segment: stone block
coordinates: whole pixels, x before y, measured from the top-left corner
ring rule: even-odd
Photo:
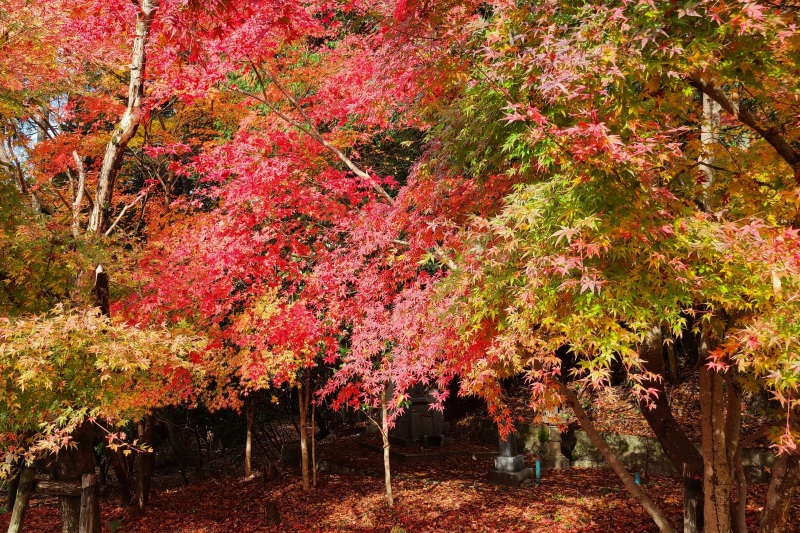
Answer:
[[[516,437],[514,434],[510,434],[507,438],[500,440],[499,444],[500,452],[501,456],[512,457],[517,455],[517,446]]]
[[[284,443],[281,448],[281,461],[292,466],[300,466],[301,460],[301,450],[299,442]]]
[[[517,455],[512,457],[499,456],[494,459],[495,470],[503,472],[515,472],[524,469],[524,457],[521,455]]]
[[[499,485],[513,487],[518,487],[527,479],[532,479],[534,476],[534,472],[532,468],[525,468],[515,472],[504,472],[496,470],[490,470],[488,473],[488,483],[495,485]]]
[[[559,454],[560,455],[546,456],[541,459],[541,467],[546,470],[557,470],[566,469],[570,467],[570,462],[568,458],[563,455]]]

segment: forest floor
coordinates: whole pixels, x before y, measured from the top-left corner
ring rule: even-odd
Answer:
[[[246,479],[233,473],[242,466],[239,452],[230,453],[209,476],[184,485],[177,474],[163,474],[155,479],[151,503],[144,513],[121,507],[111,493],[102,502],[103,531],[141,533],[166,532],[196,533],[261,532],[389,532],[394,525],[405,528],[408,533],[437,532],[513,532],[518,531],[648,532],[657,530],[645,512],[629,497],[614,474],[606,469],[573,469],[543,473],[541,486],[529,482],[518,488],[495,487],[486,483],[486,475],[492,464],[491,458],[470,455],[445,457],[433,462],[397,462],[393,464],[395,507],[385,504],[380,454],[360,446],[357,437],[327,439],[318,446],[318,457],[371,475],[318,473],[316,488],[303,492],[299,472],[285,466],[279,480],[264,483],[259,477]],[[675,527],[681,524],[681,486],[678,478],[652,475],[642,483]],[[55,498],[34,497],[26,521],[26,531],[46,533],[61,531]],[[748,524],[755,528],[767,486],[750,485]],[[264,505],[270,499],[277,503],[282,523],[274,528],[265,525]],[[793,501],[791,523],[800,525],[800,496]],[[0,530],[7,527],[9,513],[0,514]]]

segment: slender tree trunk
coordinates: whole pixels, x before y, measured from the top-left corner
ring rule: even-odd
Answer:
[[[703,513],[702,497],[703,498],[702,484],[700,480],[703,470],[703,457],[683,430],[673,415],[667,397],[667,392],[664,386],[664,369],[663,339],[660,326],[653,326],[639,349],[639,353],[643,369],[663,378],[644,381],[643,386],[657,390],[658,397],[651,399],[649,404],[640,400],[639,407],[665,453],[677,470],[684,475],[683,492],[683,533],[695,533],[701,529]]]
[[[99,175],[94,205],[90,217],[87,230],[97,234],[103,233],[107,227],[111,212],[114,182],[121,166],[122,158],[128,143],[135,133],[140,122],[144,97],[144,74],[146,62],[146,47],[155,13],[158,7],[158,0],[141,0],[140,11],[137,15],[137,22],[130,69],[130,78],[127,107],[115,129],[107,146]]]
[[[727,533],[731,532],[730,491],[731,479],[727,446],[724,404],[723,378],[721,374],[709,368],[707,364],[703,364],[700,369],[700,388],[702,443],[702,452],[704,460],[704,527],[708,532]],[[700,353],[706,362],[710,351],[708,335],[704,332],[701,339]]]
[[[139,509],[143,509],[148,503],[155,461],[155,453],[152,448],[153,440],[153,416],[149,414],[144,416],[137,424],[137,428],[140,445],[151,447],[148,451],[138,451],[136,458],[137,466],[136,489],[136,499]]]
[[[253,430],[253,419],[254,415],[253,410],[254,410],[252,397],[247,397],[245,400],[246,435],[245,452],[245,477],[249,478],[252,474],[252,452]]]
[[[690,469],[683,471],[683,491],[684,513],[684,533],[696,533],[703,530],[703,488],[702,475],[696,474]]]
[[[187,476],[188,464],[188,454],[185,446],[182,440],[180,431],[178,426],[174,419],[174,413],[168,412],[165,417],[167,430],[169,439],[179,464],[180,471],[183,481],[188,484],[189,481]]]
[[[12,512],[8,529],[8,533],[21,533],[30,497],[33,491],[35,479],[35,469],[27,467],[26,466],[18,477],[18,482],[15,488],[16,493],[13,506],[9,508]]]
[[[70,181],[72,192],[72,204],[71,208],[72,214],[72,224],[71,226],[73,237],[77,239],[79,237],[81,229],[80,218],[80,211],[85,191],[86,175],[86,171],[82,159],[76,151],[71,152],[76,165],[78,176],[78,181],[76,186],[72,187],[73,180],[70,173]]]
[[[95,305],[105,317],[110,317],[109,279],[107,273],[104,272],[102,265],[97,265],[95,273],[95,283],[94,287],[95,301]]]
[[[7,492],[6,505],[6,509],[9,511],[13,510],[20,481],[20,476],[23,469],[19,461],[15,461],[11,468],[16,469],[8,480],[6,487]]]
[[[317,481],[316,453],[315,449],[316,439],[315,414],[315,405],[312,401],[311,406],[311,452],[312,482],[312,486],[316,487]]]
[[[664,381],[665,371],[663,353],[663,338],[660,326],[653,326],[639,349],[639,353],[643,369],[662,378],[643,381],[643,386],[657,391],[657,397],[650,400],[649,404],[643,401],[638,402],[641,411],[667,456],[675,467],[684,477],[684,533],[696,533],[702,529],[702,485],[699,481],[703,471],[703,458],[674,417],[668,401]]]
[[[201,478],[204,477],[203,456],[202,448],[203,440],[200,434],[200,430],[198,426],[195,426],[195,430],[194,432],[197,451],[196,459],[195,464],[197,476]]]
[[[310,490],[310,483],[308,457],[307,420],[309,391],[310,387],[309,378],[305,378],[304,383],[299,387],[298,395],[300,410],[299,430],[300,436],[301,458],[302,485],[304,491]]]
[[[116,477],[119,484],[119,489],[120,503],[124,506],[130,506],[133,500],[133,494],[131,486],[131,475],[127,463],[121,450],[113,450],[109,449],[109,458]]]
[[[734,473],[738,491],[738,502],[736,507],[734,516],[732,518],[733,528],[736,533],[747,533],[746,516],[747,494],[747,482],[742,460],[742,448],[737,448],[734,458]]]
[[[725,373],[727,400],[725,428],[729,475],[736,481],[738,498],[738,502],[735,507],[731,506],[731,528],[737,533],[747,533],[745,514],[747,497],[746,488],[746,481],[741,460],[741,447],[739,447],[742,415],[742,391],[732,368]]]
[[[654,502],[642,489],[636,482],[597,430],[584,410],[576,393],[561,382],[556,382],[559,390],[572,408],[580,424],[591,440],[601,453],[606,461],[616,473],[628,491],[642,506],[651,517],[662,533],[674,533],[674,529]]]
[[[387,386],[381,393],[380,399],[381,405],[381,433],[383,444],[384,475],[387,501],[389,506],[393,506],[394,502],[391,480],[390,457],[390,450],[387,403],[386,392]]]
[[[780,533],[788,530],[788,518],[790,506],[794,496],[798,491],[798,485],[800,481],[800,456],[796,453],[790,454],[786,453],[779,456],[772,469],[772,478],[768,490],[765,503],[760,522],[759,533]],[[790,413],[789,422],[792,429],[797,431],[800,420],[800,408],[796,408]]]
[[[133,494],[130,479],[130,470],[124,457],[120,450],[113,450],[109,449],[109,457],[116,476],[120,486],[120,500],[123,506],[130,505],[133,499]],[[104,272],[102,265],[97,265],[95,273],[95,283],[94,287],[95,305],[105,317],[110,316],[110,306],[109,283],[108,274]]]

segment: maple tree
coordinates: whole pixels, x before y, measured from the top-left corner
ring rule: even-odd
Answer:
[[[559,384],[562,362],[555,354],[565,345],[580,361],[572,371],[589,388],[609,385],[612,362],[620,358],[631,380],[633,395],[644,399],[659,392],[650,385],[662,380],[643,365],[640,348],[654,324],[667,327],[676,336],[687,335],[687,312],[699,318],[694,327],[704,332],[703,371],[713,382],[701,387],[701,396],[715,389],[704,439],[707,528],[727,531],[729,497],[723,477],[737,445],[739,429],[727,430],[727,441],[717,441],[725,423],[736,424],[736,380],[760,377],[759,386],[772,388],[766,374],[795,379],[777,357],[774,371],[758,372],[734,347],[725,359],[710,337],[723,337],[777,310],[784,272],[792,280],[793,253],[776,255],[779,264],[760,260],[757,267],[743,249],[761,256],[797,236],[787,226],[796,214],[794,180],[786,180],[785,164],[793,165],[793,156],[780,147],[797,132],[765,129],[739,99],[735,105],[710,79],[715,76],[763,91],[757,96],[777,109],[771,119],[788,126],[792,119],[778,112],[794,80],[777,77],[791,62],[779,64],[795,35],[783,31],[795,15],[791,10],[766,14],[735,3],[695,7],[709,18],[671,6],[622,4],[615,6],[573,5],[542,4],[539,12],[513,11],[495,25],[494,45],[483,52],[488,63],[462,109],[472,120],[481,119],[480,136],[496,135],[491,142],[474,142],[483,156],[476,165],[494,164],[528,182],[508,197],[501,215],[475,223],[468,239],[475,242],[462,272],[449,282],[464,298],[455,315],[465,317],[462,328],[468,339],[487,329],[493,333],[492,347],[480,364],[527,371],[535,399],[548,400],[547,391]],[[685,97],[698,89],[734,115],[725,119],[727,139],[716,133],[714,146],[691,139],[691,124],[707,126],[695,103]],[[770,57],[770,68],[741,77],[736,55],[753,47]],[[791,453],[797,444],[790,424],[778,448]],[[790,413],[794,404],[778,382],[772,391]],[[723,414],[722,379],[730,382],[727,415]],[[528,31],[527,22],[548,16],[552,22]],[[755,179],[762,189],[740,194],[748,179]],[[492,374],[474,372],[479,392]],[[730,361],[736,361],[744,375],[728,370]],[[508,127],[496,121],[499,113],[505,114]],[[764,208],[771,212],[768,223],[761,220]],[[713,182],[702,171],[716,169]],[[470,168],[471,159],[457,161]],[[773,196],[768,189],[786,192]],[[504,148],[492,158],[496,146]]]
[[[48,390],[48,358],[72,354],[60,364],[91,392],[63,418],[37,404],[29,421],[15,411],[8,433],[32,439],[27,458],[57,447],[32,429],[37,421],[63,439],[85,417],[144,420],[161,404],[198,400],[211,409],[238,408],[257,390],[287,386],[298,391],[304,489],[310,486],[306,412],[325,398],[338,407],[380,409],[387,499],[392,503],[388,432],[416,384],[431,388],[440,408],[456,375],[463,393],[482,396],[504,434],[514,429],[498,380],[522,374],[530,385],[532,414],[539,419],[566,401],[603,449],[578,396],[611,386],[614,368],[624,368],[628,390],[678,470],[701,481],[707,530],[744,530],[746,483],[740,467],[742,398],[768,392],[774,404],[769,433],[780,455],[760,528],[780,530],[797,476],[797,339],[800,195],[796,6],[733,0],[700,2],[312,2],[238,1],[44,2],[42,6],[9,0],[0,3],[0,111],[4,173],[0,241],[15,252],[2,270],[7,365],[36,347],[41,367],[18,370]],[[662,346],[686,340],[697,345],[703,425],[701,454],[697,452],[669,409]],[[110,320],[88,310],[85,272],[112,257],[120,279]],[[664,532],[673,527],[623,467],[606,457]],[[127,345],[110,374],[83,351]],[[171,345],[165,326],[205,337],[201,350]],[[11,398],[28,377],[6,382],[6,395]],[[176,379],[146,381],[153,370]],[[35,330],[45,343],[25,348]],[[731,484],[741,496],[732,514]],[[688,510],[699,495],[685,495]]]

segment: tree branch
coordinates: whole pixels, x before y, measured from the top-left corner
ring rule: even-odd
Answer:
[[[725,93],[712,82],[703,78],[698,72],[690,76],[690,83],[717,103],[728,113],[757,133],[773,147],[781,158],[789,164],[794,171],[796,183],[800,184],[800,150],[796,150],[775,127],[764,125],[759,118],[755,116],[736,102],[732,101]]]

